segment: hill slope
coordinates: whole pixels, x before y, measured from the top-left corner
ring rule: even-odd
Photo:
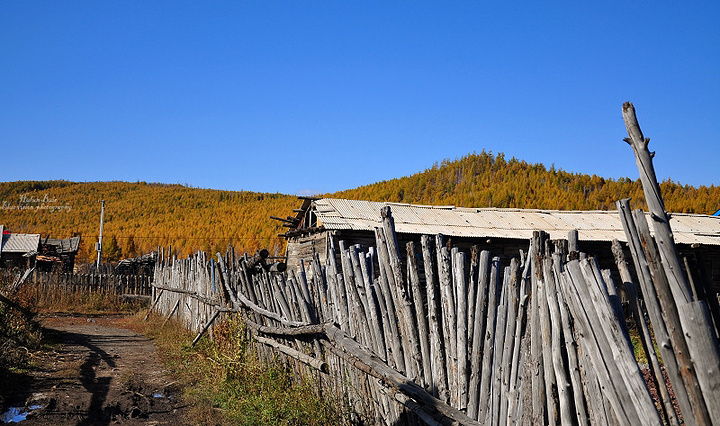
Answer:
[[[213,252],[224,251],[230,243],[239,250],[253,252],[259,248],[267,248],[282,255],[283,243],[276,235],[284,230],[277,222],[269,219],[270,215],[287,213],[297,206],[297,198],[289,195],[197,189],[179,185],[115,182],[73,183],[64,181],[0,183],[0,223],[15,232],[41,233],[64,238],[78,233],[83,236],[81,256],[94,257],[94,243],[99,232],[100,200],[106,200],[104,241],[109,242],[115,236],[124,255],[131,255],[131,245],[135,246],[135,253],[146,253],[158,247],[171,245],[184,256],[197,249]]]
[[[644,196],[640,182],[624,178],[616,180],[582,174],[570,173],[553,168],[547,169],[543,164],[530,164],[514,158],[506,160],[503,154],[494,155],[484,152],[478,154],[474,153],[454,161],[444,160],[441,164],[414,175],[377,183],[332,194],[337,197],[343,198],[441,205],[451,205],[473,207],[492,207],[535,208],[569,210],[614,210],[616,200],[631,197],[635,208],[644,208]],[[713,186],[696,188],[667,181],[660,184],[668,211],[711,214],[720,208],[720,187]]]
[[[110,242],[115,237],[124,257],[151,251],[159,246],[171,245],[184,256],[198,249],[212,252],[223,251],[230,243],[239,251],[253,252],[259,248],[267,248],[274,254],[283,254],[284,241],[276,236],[285,230],[278,222],[269,219],[270,215],[285,217],[300,204],[296,197],[290,195],[198,189],[179,185],[115,182],[77,183],[62,181],[0,183],[0,223],[14,232],[39,233],[56,237],[83,235],[80,257],[92,258],[99,229],[100,200],[106,200],[105,241]],[[635,208],[644,208],[644,199],[640,183],[626,178],[617,180],[567,172],[514,159],[506,160],[503,155],[483,152],[451,161],[446,160],[425,171],[413,175],[326,195],[332,197],[441,205],[561,209],[614,209],[616,200],[631,196]],[[667,181],[661,187],[668,211],[711,214],[720,208],[720,187],[713,186],[696,188]]]

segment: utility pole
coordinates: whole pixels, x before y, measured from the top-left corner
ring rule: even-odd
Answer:
[[[101,264],[102,241],[103,235],[104,214],[105,208],[105,201],[103,200],[100,202],[102,203],[101,212],[100,223],[99,240],[96,246],[96,250],[98,254],[96,267],[99,271]]]

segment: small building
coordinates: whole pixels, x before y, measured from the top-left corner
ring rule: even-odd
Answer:
[[[337,247],[341,239],[348,245],[361,244],[366,247],[375,245],[374,228],[382,227],[380,210],[383,206],[390,205],[401,250],[404,252],[405,242],[413,240],[419,248],[420,236],[441,234],[462,250],[468,250],[475,244],[482,250],[488,250],[505,264],[513,257],[518,257],[520,250],[527,251],[533,231],[540,230],[549,233],[551,239],[567,239],[570,231],[577,230],[580,250],[596,257],[603,268],[615,270],[611,247],[612,239],[627,240],[617,211],[568,211],[528,209],[472,208],[448,206],[432,206],[322,198],[302,198],[302,207],[294,210],[295,215],[282,220],[289,229],[283,236],[287,239],[286,261],[289,269],[297,267],[302,259],[308,265],[316,252],[322,262],[327,259],[331,242]],[[709,280],[720,290],[720,217],[694,214],[672,213],[671,225],[679,252],[691,261],[704,264]]]
[[[74,266],[75,258],[79,249],[81,240],[81,236],[74,236],[74,237],[63,239],[50,238],[50,237],[41,238],[39,252],[37,258],[39,269],[52,269],[52,265],[58,265],[62,267],[63,272],[73,272]]]
[[[65,272],[72,272],[75,258],[79,248],[81,237],[77,236],[65,239],[44,238],[39,234],[12,233],[4,229],[3,225],[0,225],[0,232],[2,232],[2,242],[0,246],[0,266],[7,268],[26,268],[34,267],[40,270],[51,270],[56,267]]]
[[[40,234],[16,234],[5,230],[0,224],[0,231],[2,231],[2,242],[0,245],[0,264],[6,268],[18,267],[29,268],[38,252],[40,238]]]

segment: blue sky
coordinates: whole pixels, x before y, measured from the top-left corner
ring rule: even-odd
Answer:
[[[635,104],[642,129],[651,142],[658,177],[692,185],[720,184],[720,4],[716,2],[508,2],[232,1],[18,1],[0,1],[0,139],[3,157],[0,181],[60,179],[75,181],[116,180],[179,183],[208,188],[301,194],[337,191],[416,173],[442,161],[485,150],[570,171],[605,176],[638,178],[622,119],[621,106],[627,99]]]

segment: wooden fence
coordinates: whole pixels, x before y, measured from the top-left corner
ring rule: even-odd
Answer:
[[[138,296],[149,296],[152,291],[151,281],[153,277],[148,275],[126,275],[112,274],[108,275],[90,274],[76,274],[52,272],[33,271],[26,281],[25,286],[31,285],[34,289],[36,300],[39,305],[58,303],[64,298],[70,298],[81,295],[105,295],[121,296],[125,295]]]
[[[655,239],[651,237],[643,214],[629,212],[626,200],[618,203],[636,273],[629,270],[621,244],[615,241],[613,248],[621,281],[616,283],[610,270],[601,270],[593,257],[576,251],[574,234],[568,241],[550,241],[542,230],[536,232],[526,251],[504,266],[490,252],[473,249],[469,254],[447,245],[442,235],[426,236],[399,248],[390,207],[382,208],[373,247],[347,246],[341,241],[326,262],[315,261],[284,273],[256,272],[247,256],[236,258],[232,252],[212,258],[201,252],[188,259],[159,259],[155,271],[152,308],[197,332],[196,342],[218,317],[236,313],[248,325],[262,357],[281,356],[303,377],[311,374],[323,393],[342,396],[354,417],[345,421],[395,425],[423,421],[428,424],[625,424],[720,424],[720,362],[717,335],[705,301],[699,299],[678,262],[672,237],[662,230],[665,212],[654,208],[657,200],[648,201],[655,223]],[[635,358],[618,295],[619,286],[627,295],[650,366],[640,366]],[[659,397],[651,397],[641,368],[649,368]],[[678,403],[676,409],[661,371],[665,369]],[[652,163],[641,165],[641,173],[652,169]],[[648,144],[634,149],[639,158]],[[654,353],[658,347],[664,367]],[[648,200],[655,190],[646,188]]]

